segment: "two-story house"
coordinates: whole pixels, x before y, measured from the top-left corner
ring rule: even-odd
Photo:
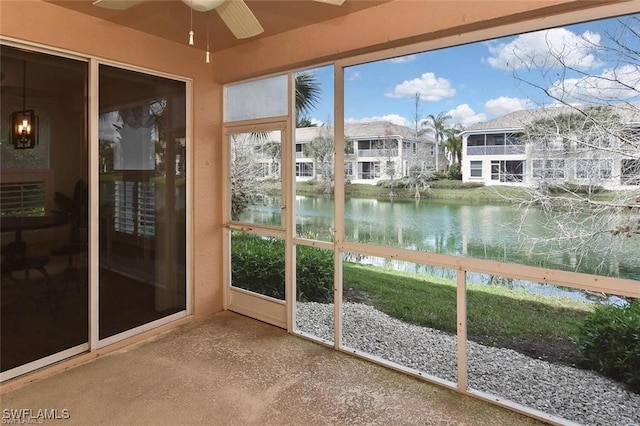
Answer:
[[[410,176],[411,169],[416,168],[425,173],[432,173],[435,169],[436,148],[433,140],[415,136],[415,131],[407,127],[383,121],[375,122],[345,124],[345,156],[344,169],[346,178],[353,183],[363,183],[374,184],[381,180]],[[324,170],[332,169],[333,137],[333,128],[329,125],[296,129],[295,157],[296,165],[296,177],[298,181],[312,180],[322,177]],[[279,157],[270,155],[263,148],[259,155],[261,177],[267,177],[279,173]],[[272,133],[267,139],[272,143],[279,144],[278,133]],[[440,149],[439,164],[446,164],[444,152]]]
[[[640,159],[638,155],[640,143],[640,103],[627,103],[610,106],[572,107],[568,106],[516,111],[470,128],[463,132],[463,151],[462,174],[464,182],[480,182],[486,185],[506,184],[534,186],[544,184],[568,183],[609,188],[620,188],[639,184]]]

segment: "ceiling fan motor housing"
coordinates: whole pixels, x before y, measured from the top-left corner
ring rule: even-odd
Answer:
[[[186,4],[195,10],[200,12],[204,12],[212,10],[216,8],[227,0],[181,0]]]

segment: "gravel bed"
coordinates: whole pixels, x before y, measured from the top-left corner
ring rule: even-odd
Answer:
[[[589,371],[551,363],[524,355],[509,349],[491,347],[468,341],[467,346],[468,382],[470,388],[490,393],[571,421],[587,425],[623,426],[640,422],[640,395],[627,391],[616,382]],[[453,382],[457,381],[457,351],[455,336],[436,330],[409,324],[393,318],[368,305],[356,303],[343,303],[343,344],[348,347],[372,354],[385,359]],[[333,340],[333,304],[297,303],[296,325],[299,330],[327,340]]]

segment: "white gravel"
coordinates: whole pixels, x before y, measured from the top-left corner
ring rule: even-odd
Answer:
[[[468,341],[467,346],[468,382],[470,388],[490,393],[571,421],[587,425],[624,426],[635,423],[640,424],[640,395],[626,390],[618,383],[589,371],[551,363],[524,355],[509,349],[495,348]],[[436,330],[409,324],[393,318],[368,305],[356,303],[343,303],[343,345],[453,382],[457,381],[457,349],[455,336]],[[333,304],[297,303],[296,325],[299,330],[327,340],[333,340]]]

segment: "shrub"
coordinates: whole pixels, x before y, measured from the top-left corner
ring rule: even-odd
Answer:
[[[561,185],[551,185],[546,188],[549,194],[556,195],[561,195],[569,193],[589,195],[594,194],[598,194],[604,192],[604,188],[600,186],[594,185],[586,185],[566,183]]]
[[[464,182],[456,180],[439,180],[437,181],[430,182],[430,187],[433,189],[470,189],[482,187],[485,185],[479,182]]]
[[[285,296],[285,253],[283,240],[275,238],[265,237],[235,231],[232,235],[231,265],[232,269],[232,281],[234,286],[283,300]],[[297,246],[297,300],[303,302],[312,301],[322,303],[333,302],[333,252],[313,247]]]
[[[396,179],[392,181],[390,180],[381,180],[376,183],[376,185],[385,188],[391,188],[393,183],[393,188],[411,188],[415,186],[415,180],[411,178],[407,177]]]
[[[447,176],[449,180],[462,180],[461,165],[458,163],[452,163],[448,171]]]
[[[443,180],[448,178],[448,177],[447,173],[439,171],[435,172],[434,172],[430,180]]]
[[[327,250],[314,247],[302,246],[297,246],[296,261],[297,266],[296,275],[297,299],[300,302],[308,302],[329,303],[333,302],[334,272],[333,253]]]
[[[235,231],[232,235],[231,264],[232,282],[234,286],[279,299],[285,299],[285,267],[284,263],[285,257],[284,241],[276,238],[263,237]]]
[[[604,305],[599,307],[587,317],[579,327],[579,332],[572,340],[576,345],[585,366],[611,378],[622,382],[635,392],[640,392],[640,300],[636,299],[623,306]]]

